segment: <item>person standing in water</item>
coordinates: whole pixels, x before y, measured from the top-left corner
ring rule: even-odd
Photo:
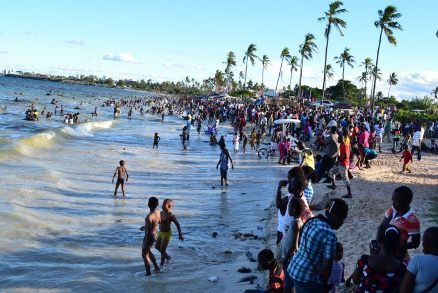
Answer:
[[[228,150],[227,149],[224,143],[222,143],[221,145],[220,143],[221,152],[219,160],[216,167],[217,170],[220,164],[221,184],[222,187],[224,183],[225,180],[225,185],[228,186],[227,178],[228,166],[228,159],[231,163],[232,167],[233,170],[234,168],[233,162],[232,160]]]
[[[158,133],[155,133],[154,138],[153,145],[153,149],[156,147],[158,150],[158,144],[160,140],[160,136],[159,138]]]
[[[117,194],[117,192],[120,185],[121,187],[123,197],[125,197],[124,184],[126,178],[126,182],[128,181],[128,177],[129,177],[127,169],[125,166],[125,162],[126,161],[122,160],[119,162],[120,166],[116,168],[115,172],[112,179],[112,183],[114,184],[114,179],[117,173],[118,178],[117,179],[117,180],[114,193],[114,198]]]
[[[176,217],[172,212],[173,207],[174,203],[172,199],[165,199],[163,202],[162,209],[163,209],[160,213],[160,217],[161,221],[159,225],[159,229],[156,246],[154,247],[161,252],[161,261],[160,266],[163,267],[165,263],[169,262],[171,258],[167,253],[166,250],[170,241],[172,238],[172,232],[171,227],[172,221],[176,225],[178,232],[180,241],[184,241],[182,234],[180,225]]]
[[[145,232],[142,247],[142,256],[146,272],[146,276],[151,276],[151,268],[150,264],[152,260],[155,271],[159,272],[160,270],[156,261],[155,257],[151,251],[152,248],[157,238],[157,233],[158,227],[161,221],[160,213],[157,209],[159,202],[156,197],[151,197],[148,201],[148,206],[150,210],[149,214],[145,218],[145,225],[139,229]]]

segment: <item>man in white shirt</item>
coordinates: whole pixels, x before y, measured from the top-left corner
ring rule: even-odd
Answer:
[[[422,137],[423,137],[420,126],[418,127],[413,136],[412,141],[412,148],[411,152],[413,157],[414,155],[415,150],[417,150],[417,159],[420,160],[421,160],[421,149]]]

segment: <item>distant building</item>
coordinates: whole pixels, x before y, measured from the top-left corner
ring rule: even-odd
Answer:
[[[269,97],[275,97],[277,96],[275,90],[270,89],[266,89],[263,94],[264,96]]]

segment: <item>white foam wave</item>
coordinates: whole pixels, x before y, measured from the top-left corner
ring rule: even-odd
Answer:
[[[81,137],[89,137],[93,136],[93,131],[101,129],[107,129],[112,127],[114,122],[112,121],[96,121],[92,122],[86,122],[81,124],[77,126],[72,126],[74,127],[67,126],[61,129],[61,131],[65,134],[72,136]]]

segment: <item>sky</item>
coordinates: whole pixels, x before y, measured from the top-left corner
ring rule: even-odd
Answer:
[[[198,0],[122,1],[102,0],[28,1],[2,1],[0,13],[0,70],[21,70],[64,75],[91,74],[116,78],[141,79],[159,81],[169,80],[174,81],[181,80],[188,76],[200,81],[213,75],[217,69],[224,71],[227,52],[234,51],[237,58],[237,65],[234,70],[236,78],[244,70],[243,55],[250,43],[257,44],[257,56],[268,55],[272,64],[265,70],[265,85],[274,89],[280,66],[280,54],[283,47],[288,47],[292,55],[298,56],[298,47],[303,41],[306,33],[315,34],[318,51],[311,60],[303,62],[303,84],[322,87],[325,42],[324,33],[325,23],[317,20],[328,8],[330,0],[310,0],[306,1],[286,0],[263,1],[259,0]],[[357,66],[367,57],[376,59],[379,31],[373,24],[378,18],[377,11],[394,4],[402,15],[399,21],[404,31],[396,31],[397,46],[390,45],[383,37],[378,65],[384,76],[377,86],[386,96],[388,92],[387,80],[390,73],[395,72],[399,79],[399,84],[390,90],[399,99],[428,96],[438,84],[438,20],[436,16],[438,0],[413,1],[405,0],[369,0],[365,1],[345,0],[343,5],[349,12],[341,17],[348,23],[342,38],[336,30],[331,33],[328,51],[328,61],[335,69],[335,77],[327,82],[329,86],[341,79],[342,70],[333,58],[341,53],[347,46],[357,62],[354,68],[346,67],[345,78],[360,86],[358,77],[364,68]],[[254,66],[248,66],[248,79],[261,83],[262,64],[258,63]],[[284,65],[279,88],[289,85],[290,67]],[[299,72],[293,72],[292,85],[298,83]]]

